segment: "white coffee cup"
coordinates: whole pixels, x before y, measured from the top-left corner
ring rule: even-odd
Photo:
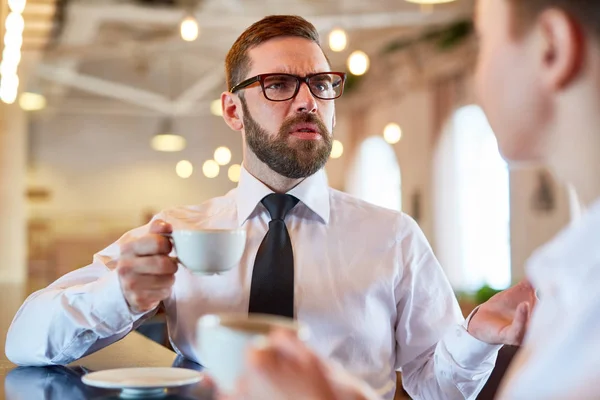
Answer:
[[[267,340],[267,335],[276,328],[284,328],[294,331],[300,340],[307,340],[309,335],[308,328],[293,320],[282,317],[260,314],[249,314],[233,313],[229,314],[212,314],[201,317],[197,323],[196,346],[200,363],[206,368],[206,372],[215,380],[220,392],[231,395],[238,380],[245,370],[246,366],[246,353],[249,346],[264,344]]]
[[[213,274],[227,271],[238,265],[243,254],[246,241],[246,231],[242,229],[221,230],[215,229],[187,229],[185,230],[175,230],[169,235],[172,239],[176,255],[179,263],[193,272],[203,274]]]

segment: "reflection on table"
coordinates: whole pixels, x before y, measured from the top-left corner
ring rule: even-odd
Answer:
[[[82,376],[88,373],[106,369],[136,367],[162,367],[169,366],[201,370],[201,366],[176,355],[167,349],[134,332],[122,340],[68,366],[34,367],[19,367],[8,370],[6,359],[1,360],[3,365],[1,372],[4,377],[4,395],[6,400],[78,400],[93,399],[98,400],[121,399],[119,391],[94,388],[84,384],[81,380]],[[212,388],[201,382],[194,385],[189,385],[167,390],[160,398],[164,400],[211,400],[213,396]]]

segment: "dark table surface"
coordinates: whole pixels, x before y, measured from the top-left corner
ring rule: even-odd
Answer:
[[[171,366],[201,370],[199,365],[176,356],[174,352],[136,332],[131,333],[121,340],[97,352],[79,360],[65,367],[60,366],[50,367],[17,367],[6,358],[4,348],[6,333],[11,322],[27,291],[18,285],[9,285],[1,284],[0,289],[0,353],[0,399],[13,400],[74,400],[95,399],[100,400],[119,399],[119,391],[94,388],[87,386],[81,381],[81,377],[87,373],[108,369],[136,367],[167,367]],[[206,383],[201,382],[195,385],[190,385],[168,390],[161,400],[210,400],[214,397],[212,391]]]
[[[87,373],[106,369],[136,367],[162,367],[171,366],[201,370],[200,366],[177,356],[171,351],[136,332],[132,332],[122,340],[74,363],[67,366],[41,367],[17,367],[6,359],[3,350],[0,359],[0,379],[3,383],[4,391],[0,395],[7,400],[48,400],[119,399],[120,391],[99,389],[87,386],[81,381],[81,377]],[[209,400],[213,398],[211,388],[201,382],[195,385],[188,385],[173,389],[169,389],[161,399],[174,400]]]

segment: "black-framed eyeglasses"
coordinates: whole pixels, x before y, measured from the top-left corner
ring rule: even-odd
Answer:
[[[338,98],[342,95],[347,74],[339,72],[325,72],[321,73],[310,74],[304,77],[290,74],[278,73],[261,74],[245,80],[231,88],[230,92],[234,93],[239,90],[246,88],[259,81],[265,98],[271,101],[286,101],[292,99],[298,94],[300,86],[302,82],[306,83],[312,95],[319,99],[326,100],[333,100]]]

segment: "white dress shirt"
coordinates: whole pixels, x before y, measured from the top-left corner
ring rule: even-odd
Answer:
[[[527,274],[532,284],[540,294],[540,300],[535,309],[523,348],[519,352],[505,377],[500,399],[572,399],[583,400],[600,398],[600,199],[586,214],[534,254],[527,265]]]
[[[491,373],[499,347],[487,345],[470,336],[463,327],[464,321],[450,285],[418,225],[407,215],[374,206],[328,187],[324,173],[320,171],[288,192],[301,200],[285,219],[294,251],[295,277],[295,316],[309,326],[312,336],[309,345],[325,358],[336,361],[371,385],[383,398],[392,399],[396,384],[395,370],[402,369],[404,386],[415,399],[453,399],[474,398]],[[5,353],[14,363],[30,365],[65,364],[118,340],[140,324],[146,316],[132,314],[123,296],[115,269],[121,244],[148,232],[147,225],[128,232],[115,243],[94,256],[93,264],[68,274],[48,287],[31,295],[18,312],[8,333]],[[252,270],[256,252],[268,229],[269,215],[260,200],[273,192],[243,168],[239,185],[225,196],[209,200],[202,205],[176,208],[161,212],[156,216],[172,224],[175,228],[244,228],[247,232],[247,245],[239,266],[221,275],[204,276],[194,275],[183,267],[179,267],[171,297],[165,304],[171,343],[179,354],[201,363],[194,346],[196,320],[204,314],[219,312],[244,312],[248,310]]]

